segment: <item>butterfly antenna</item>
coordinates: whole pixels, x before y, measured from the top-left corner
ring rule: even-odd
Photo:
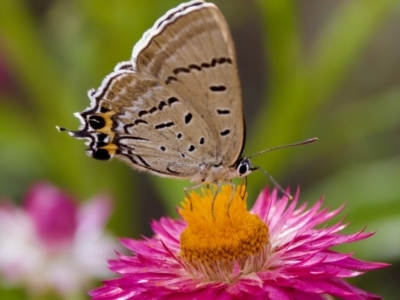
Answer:
[[[272,182],[275,187],[278,188],[279,191],[287,197],[290,199],[288,200],[293,200],[293,197],[283,189],[273,177],[263,169],[259,166],[254,166],[254,170],[259,170],[263,172],[270,181],[271,182]]]
[[[257,153],[253,155],[248,157],[249,159],[262,154],[268,152],[279,149],[295,146],[298,146],[307,144],[312,143],[318,140],[318,138],[312,138],[301,142],[293,143],[280,146],[264,150]],[[273,178],[269,176],[271,175],[267,175],[271,178]],[[267,174],[265,171],[264,172]]]

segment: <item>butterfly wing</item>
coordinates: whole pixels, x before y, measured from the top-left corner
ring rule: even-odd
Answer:
[[[241,93],[233,42],[226,21],[221,13],[215,5],[198,0],[183,4],[171,10],[152,27],[134,47],[132,61],[118,64],[113,73],[107,76],[98,90],[89,91],[91,106],[83,112],[75,115],[81,119],[82,124],[79,131],[69,132],[75,137],[88,139],[88,154],[98,159],[108,159],[115,155],[131,164],[137,169],[168,177],[188,178],[195,182],[206,181],[219,181],[231,178],[226,171],[237,162],[244,144],[244,124],[241,100]]]
[[[212,149],[215,145],[209,130],[198,112],[187,106],[179,94],[155,78],[134,72],[128,64],[123,63],[117,66],[115,72],[107,76],[98,90],[89,92],[92,103],[91,107],[76,116],[81,119],[82,123],[80,130],[72,133],[75,137],[88,139],[88,155],[98,159],[108,159],[115,155],[140,170],[147,171],[161,176],[179,178],[190,178],[199,173],[199,161],[198,154],[205,146],[205,140]],[[190,136],[188,132],[194,133]]]
[[[244,141],[244,121],[242,108],[240,82],[238,76],[236,57],[232,38],[227,24],[222,14],[215,5],[201,1],[191,1],[169,11],[166,15],[159,19],[151,29],[147,31],[139,42],[135,45],[132,58],[134,71],[154,77],[180,95],[194,109],[189,112],[198,112],[208,126],[209,133],[216,142],[215,148],[210,153],[209,160],[213,159],[213,164],[227,167],[233,165],[238,159],[243,149]],[[206,149],[212,149],[210,143]]]

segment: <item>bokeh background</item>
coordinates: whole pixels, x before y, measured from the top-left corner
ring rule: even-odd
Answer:
[[[400,299],[400,0],[215,0],[230,25],[236,45],[247,127],[247,141],[244,154],[249,155],[264,149],[317,136],[319,141],[311,145],[281,150],[255,158],[252,162],[266,169],[283,187],[301,188],[301,200],[313,203],[325,195],[325,205],[333,209],[348,201],[343,215],[351,223],[346,231],[355,232],[367,225],[367,231],[377,231],[373,237],[365,241],[341,247],[340,251],[354,251],[359,259],[392,263],[391,267],[370,273],[350,281],[359,287],[391,299]],[[139,238],[141,234],[151,235],[149,221],[165,214],[176,216],[175,206],[183,199],[182,189],[190,183],[159,178],[134,171],[120,161],[102,162],[87,158],[84,143],[56,131],[55,125],[76,129],[80,123],[71,113],[85,109],[90,104],[85,92],[90,88],[96,88],[117,63],[129,59],[134,44],[153,23],[169,9],[179,4],[178,0],[1,0],[0,8],[0,196],[21,201],[27,188],[37,180],[48,180],[67,190],[81,200],[106,191],[114,197],[114,212],[108,229],[116,235]],[[249,203],[266,185],[273,186],[259,171],[248,178]],[[1,289],[0,299],[19,299],[15,294]]]

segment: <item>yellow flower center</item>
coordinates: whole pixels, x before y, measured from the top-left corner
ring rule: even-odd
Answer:
[[[246,201],[247,195],[244,186],[239,186],[233,194],[231,185],[224,185],[216,196],[213,205],[212,204],[215,195],[210,189],[202,190],[202,196],[192,191],[190,199],[186,198],[182,203],[179,212],[188,225],[180,237],[181,250],[180,255],[190,273],[195,277],[207,281],[216,280],[231,282],[238,276],[251,273],[262,269],[269,255],[270,249],[268,227],[256,214],[251,214],[247,209]]]

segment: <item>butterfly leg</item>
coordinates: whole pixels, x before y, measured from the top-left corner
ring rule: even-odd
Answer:
[[[190,196],[188,192],[195,189],[200,187],[204,185],[204,183],[200,183],[189,187],[185,187],[184,190],[184,192],[187,198],[189,199],[190,203],[190,208],[192,212],[193,210],[193,206]],[[208,184],[207,183],[207,188],[209,188]]]
[[[215,191],[211,204],[211,210],[212,216],[214,220],[216,219],[214,213],[214,205],[216,198],[218,194],[221,189],[222,183],[224,182],[219,181],[216,183],[216,187]]]
[[[227,209],[227,213],[228,217],[230,217],[229,210],[230,210],[231,202],[233,201],[234,195],[236,191],[236,187],[232,181],[226,181],[228,182],[224,182],[232,187],[232,191],[230,199],[228,203]]]
[[[213,218],[215,219],[214,210],[214,204],[217,196],[221,189],[222,185],[223,184],[227,184],[231,186],[232,187],[232,191],[230,199],[228,203],[227,212],[229,218],[229,211],[231,203],[233,200],[234,195],[236,190],[236,188],[233,182],[231,181],[220,181],[215,184],[216,186],[211,204],[211,213]],[[186,196],[189,199],[190,203],[190,207],[193,211],[193,207],[189,192],[190,191],[200,187],[204,185],[204,183],[200,183],[189,187],[184,188],[184,192]],[[209,190],[209,184],[206,184],[206,186]]]
[[[243,177],[242,180],[241,185],[244,185],[245,187],[245,189],[243,195],[241,195],[242,200],[246,199],[245,198],[245,196],[247,192],[247,177]]]
[[[193,210],[193,206],[189,193],[189,191],[193,190],[200,187],[204,185],[204,183],[200,183],[189,187],[184,188],[184,192],[186,196],[189,200],[190,202],[190,206],[191,210]],[[211,205],[212,205],[211,210],[212,216],[215,220],[214,211],[214,203],[216,199],[217,195],[220,190],[222,183],[223,182],[218,182],[216,185],[215,193],[214,194]],[[206,184],[207,189],[209,189],[209,183]]]

